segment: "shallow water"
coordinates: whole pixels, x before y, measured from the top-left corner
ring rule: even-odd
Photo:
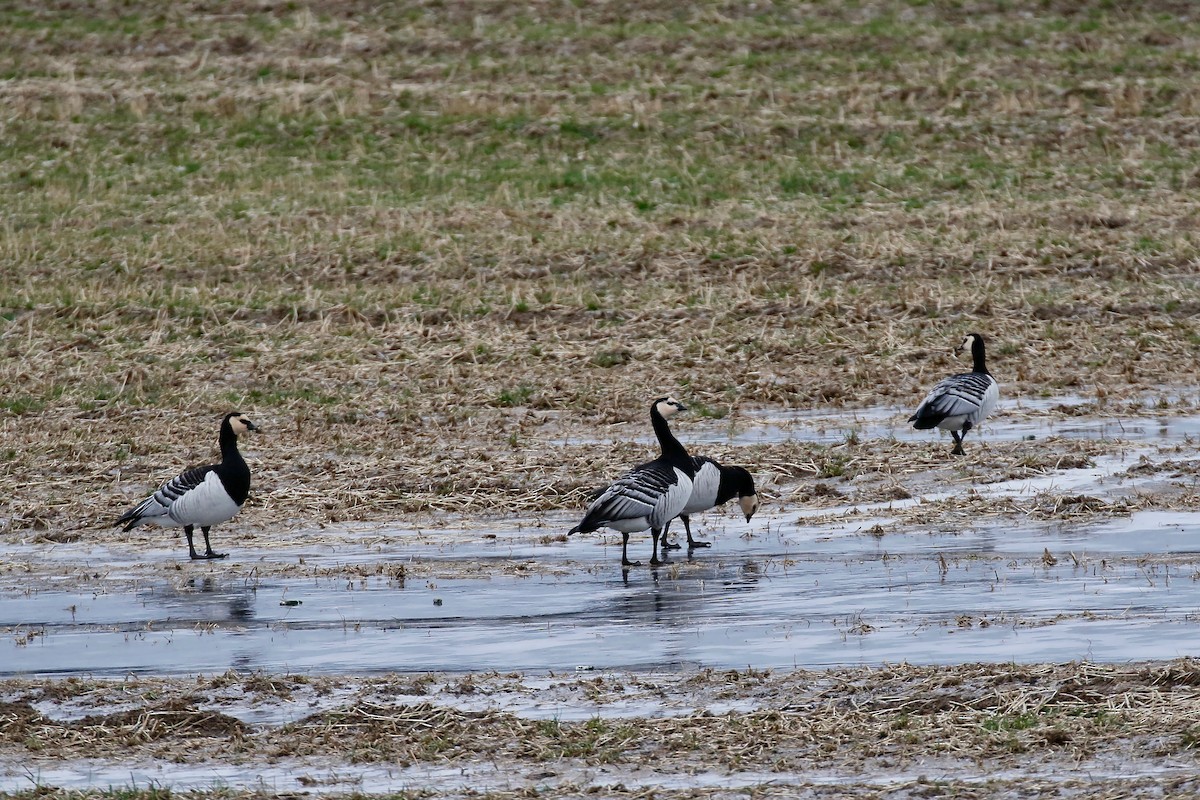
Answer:
[[[431,689],[438,703],[470,708],[498,708],[533,718],[650,717],[706,711],[717,714],[758,702],[642,691],[595,700],[553,688],[564,676],[636,673],[673,683],[689,670],[810,667],[895,663],[1129,661],[1197,655],[1196,623],[1200,613],[1200,511],[1150,511],[1085,521],[983,516],[963,524],[910,525],[902,522],[905,511],[970,492],[981,497],[1018,499],[1079,494],[1108,499],[1157,490],[1163,475],[1127,471],[1142,459],[1195,459],[1200,417],[1132,418],[1014,416],[985,427],[981,436],[993,440],[1052,436],[1111,440],[1115,447],[1086,467],[991,483],[916,481],[929,490],[910,499],[819,508],[770,501],[748,525],[731,508],[699,517],[698,537],[713,540],[712,548],[673,552],[665,566],[620,569],[620,537],[595,534],[557,541],[577,515],[553,514],[534,519],[420,520],[422,525],[354,526],[230,543],[228,562],[192,563],[179,559],[179,542],[164,536],[160,547],[117,539],[60,544],[0,542],[0,637],[0,675],[113,677],[218,673],[362,674],[396,672],[521,674],[513,691],[459,694],[445,685]],[[305,793],[384,792],[407,786],[522,791],[563,780],[585,785],[665,786],[662,771],[586,766],[518,774],[487,763],[407,767],[348,764],[335,757],[247,764],[54,760],[0,761],[0,792],[32,787],[168,786],[176,790],[228,787]],[[935,433],[910,431],[895,409],[876,409],[850,416],[765,414],[697,431],[696,441],[739,443],[798,439],[839,443],[850,437],[937,438]],[[677,786],[735,789],[783,780],[811,785],[852,781],[886,789],[913,781],[912,771],[876,764],[860,774],[687,771]],[[265,702],[253,698],[213,701],[215,709],[254,725],[275,726],[347,701],[346,690]],[[1158,761],[1108,763],[1100,756],[1080,765],[1021,772],[1042,780],[1157,774]],[[922,764],[918,774],[974,782],[997,777],[969,763]],[[44,712],[58,719],[96,712],[96,707],[47,700]],[[648,557],[648,536],[631,542],[633,558]]]
[[[622,574],[616,540],[597,536],[546,546],[496,524],[496,540],[481,541],[477,532],[446,531],[458,544],[436,544],[439,560],[539,560],[560,563],[562,574],[399,582],[382,578],[246,579],[238,568],[173,583],[146,578],[127,591],[48,589],[0,596],[0,627],[7,628],[2,674],[188,674],[229,669],[311,673],[398,671],[568,670],[587,668],[658,669],[691,666],[753,668],[910,662],[1123,660],[1174,657],[1196,652],[1186,634],[1200,609],[1199,513],[1145,512],[1095,525],[1029,524],[1019,531],[995,522],[956,532],[911,531],[878,537],[865,534],[862,522],[807,527],[782,515],[720,526],[713,549],[675,555],[664,568],[636,567]],[[1041,561],[1046,549],[1059,558],[1052,567]],[[19,637],[32,629],[39,633],[22,645]]]
[[[11,789],[29,789],[37,785],[63,788],[168,786],[175,791],[202,791],[213,787],[310,794],[357,792],[369,794],[395,793],[399,788],[436,786],[440,792],[475,791],[537,793],[533,786],[553,786],[565,779],[577,786],[619,786],[662,790],[703,788],[740,790],[753,795],[753,788],[765,785],[840,786],[851,784],[888,790],[923,778],[951,780],[969,785],[1014,778],[1065,783],[1084,777],[1093,780],[1149,775],[1160,779],[1193,775],[1195,770],[1187,765],[1160,765],[1150,768],[1142,766],[1132,774],[1127,763],[1114,763],[1098,770],[1090,761],[1086,768],[1023,769],[1017,774],[998,773],[979,767],[965,769],[959,764],[924,763],[904,769],[894,768],[857,774],[837,769],[811,769],[799,774],[782,772],[694,770],[673,774],[657,769],[614,767],[565,768],[556,764],[537,781],[499,766],[476,762],[467,766],[330,764],[298,759],[282,759],[270,764],[247,766],[210,763],[194,765],[158,762],[114,764],[97,760],[60,768],[44,766],[13,782]],[[0,762],[0,787],[6,782]]]
[[[875,439],[922,442],[944,440],[948,447],[953,446],[949,434],[934,430],[915,430],[907,420],[913,409],[897,407],[876,407],[838,412],[802,410],[755,410],[742,412],[729,420],[699,420],[683,418],[677,425],[682,439],[685,430],[688,443],[740,445],[761,444],[791,440],[839,445],[851,436],[863,441]],[[1158,409],[1155,401],[1147,400],[1145,412],[1134,416],[1067,416],[1046,414],[1047,409],[1080,407],[1087,402],[1083,397],[1072,396],[1042,399],[1028,398],[1004,402],[981,427],[970,432],[966,441],[1013,441],[1048,438],[1120,440],[1132,443],[1157,442],[1200,437],[1200,415],[1182,413],[1176,408]],[[614,438],[559,437],[556,441],[572,443],[608,443],[614,440],[642,442],[651,447],[655,440],[648,428],[629,424],[614,426]],[[1190,412],[1191,404],[1183,400],[1179,405]]]
[[[1200,512],[1145,512],[1088,525],[1006,518],[949,530],[904,529],[890,516],[903,507],[954,495],[950,489],[907,500],[814,511],[768,506],[748,525],[730,512],[712,512],[700,523],[713,548],[674,553],[662,568],[619,568],[619,536],[589,535],[558,543],[547,536],[569,528],[574,515],[548,515],[531,526],[526,520],[477,520],[459,527],[366,529],[307,543],[300,534],[272,548],[239,547],[229,563],[182,564],[176,547],[148,551],[120,544],[0,545],[0,557],[29,564],[33,580],[8,575],[0,585],[0,675],[190,674],[231,669],[310,673],[367,673],[385,671],[559,671],[580,668],[654,670],[692,666],[778,668],[913,662],[1124,660],[1170,658],[1197,652],[1189,632],[1200,610]],[[1092,467],[973,487],[976,493],[1022,498],[1050,491],[1108,495],[1134,491],[1147,479],[1123,474],[1128,466],[1163,443],[1187,446],[1200,430],[1200,417],[1119,419],[1074,417],[999,426],[983,435],[1079,435],[1120,439],[1122,455],[1098,458]],[[317,567],[382,566],[384,575],[355,578],[280,578],[256,567],[272,560]],[[443,566],[452,578],[398,581],[399,568],[418,562]],[[786,436],[821,435],[830,429],[823,419],[793,415],[787,421]],[[774,422],[765,418],[731,437],[771,440]],[[889,409],[855,415],[871,436]],[[648,537],[634,537],[633,557],[648,556]],[[1047,550],[1058,563],[1043,563]]]

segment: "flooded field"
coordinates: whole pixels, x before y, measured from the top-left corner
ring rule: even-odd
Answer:
[[[159,800],[178,791],[216,800],[362,794],[417,800],[839,798],[1200,797],[1200,579],[1200,300],[1200,94],[1194,80],[1200,21],[1194,2],[574,2],[16,2],[0,13],[0,184],[0,797]],[[693,452],[750,468],[763,502],[752,522],[725,508],[694,519],[708,547],[623,571],[619,534],[566,535],[595,491],[654,451],[649,404],[670,393],[689,407],[671,429]],[[247,504],[211,537],[223,562],[190,562],[180,532],[111,525],[165,479],[218,457],[220,419],[237,410],[255,423],[237,442],[253,476]],[[1001,385],[999,404],[952,458],[950,436],[905,421],[942,378],[984,365]],[[649,536],[634,536],[629,555],[650,561]]]
[[[44,697],[27,708],[58,725],[105,711],[115,686],[156,686],[154,697],[183,696],[190,713],[212,713],[269,732],[383,694],[389,708],[406,703],[558,723],[764,712],[796,700],[794,685],[782,697],[726,676],[842,675],[866,668],[962,671],[969,665],[1113,664],[1184,659],[1196,654],[1195,624],[1200,613],[1200,510],[1170,500],[1190,492],[1200,416],[1141,413],[1118,417],[1045,413],[1056,402],[1013,410],[967,442],[977,462],[946,461],[934,469],[887,475],[905,491],[881,502],[878,475],[791,482],[764,476],[765,506],[749,525],[728,509],[702,516],[698,533],[712,548],[674,551],[665,566],[620,568],[618,536],[563,536],[576,514],[456,519],[423,515],[388,525],[348,525],[278,533],[227,529],[229,561],[190,563],[171,534],[122,537],[105,530],[73,542],[6,540],[0,548],[0,672],[9,687],[0,702],[29,702],[43,678],[67,679],[65,697]],[[65,787],[152,781],[181,787],[269,785],[272,790],[379,791],[401,784],[522,789],[538,782],[473,762],[467,771],[419,762],[404,768],[303,759],[253,771],[200,758],[172,765],[150,756],[141,769],[105,760],[41,758],[38,780]],[[711,446],[813,439],[865,448],[922,438],[931,449],[946,443],[904,428],[895,409],[875,409],[843,417],[780,413],[751,415],[734,424],[706,423],[693,438]],[[1096,454],[1017,478],[987,465],[1008,441],[1067,451],[1074,440],[1100,446]],[[691,772],[682,785],[732,789],[780,779],[772,767]],[[927,766],[876,769],[866,782],[873,788],[912,786]],[[26,759],[0,761],[0,789],[18,789],[31,781]],[[553,773],[560,787],[609,779],[585,764]],[[937,768],[957,780],[986,782],[990,776],[949,757]],[[249,675],[290,687],[273,701],[246,691]],[[1087,769],[1143,776],[1147,766],[1090,762]],[[618,769],[622,785],[661,785],[661,777]],[[838,784],[837,768],[826,775],[805,771],[805,785]],[[144,708],[141,690],[122,693],[126,709]],[[1062,785],[1079,772],[1047,770],[1042,777]],[[633,557],[646,559],[649,542],[635,537]],[[207,689],[196,676],[233,676]]]
[[[4,633],[0,675],[177,675],[230,669],[322,673],[610,669],[823,667],[893,663],[949,664],[972,660],[1032,663],[1085,659],[1110,662],[1189,655],[1191,642],[1176,635],[1200,610],[1200,544],[1194,537],[1200,511],[1149,509],[1101,518],[1039,517],[1030,502],[1063,495],[1106,502],[1145,491],[1162,481],[1156,469],[1128,470],[1167,447],[1176,461],[1191,447],[1200,417],[1037,420],[988,427],[975,447],[1006,437],[1100,437],[1111,441],[1115,454],[1032,478],[940,487],[914,475],[911,498],[810,509],[777,499],[748,524],[725,509],[700,520],[712,548],[675,552],[663,568],[619,568],[619,536],[562,537],[574,515],[468,520],[420,519],[419,523],[289,532],[286,538],[267,535],[233,547],[228,562],[183,562],[171,533],[131,540],[98,531],[94,541],[7,543],[0,554],[11,566],[0,579],[0,628]],[[787,415],[731,431],[728,439],[819,436],[833,429],[828,419]],[[1009,513],[956,516],[949,523],[911,524],[904,514],[960,497],[1008,502]],[[892,411],[855,414],[863,436],[898,435]]]
[[[754,534],[738,534],[739,523],[721,519],[711,549],[674,557],[667,567],[619,569],[619,545],[596,538],[540,545],[538,532],[496,522],[478,530],[371,530],[371,537],[387,536],[403,554],[366,546],[356,560],[352,543],[280,553],[238,553],[242,568],[209,567],[172,581],[155,574],[102,576],[85,588],[6,588],[0,607],[6,638],[3,674],[122,676],[243,670],[326,673],[607,669],[824,667],[895,662],[952,664],[970,660],[1035,662],[1083,659],[1106,661],[1172,658],[1193,652],[1191,639],[1178,636],[1200,614],[1200,546],[1194,536],[1200,513],[1147,511],[1098,524],[1032,523],[1017,531],[1007,522],[987,522],[963,531],[913,531],[877,537],[865,532],[885,518],[808,526],[779,513],[763,515]],[[283,557],[318,569],[383,568],[384,575],[286,578],[254,575],[254,561]],[[71,555],[72,571],[133,569],[129,555],[115,548],[90,548]],[[387,575],[418,561],[433,572],[474,576],[399,579]],[[30,553],[10,552],[6,558],[30,558]]]

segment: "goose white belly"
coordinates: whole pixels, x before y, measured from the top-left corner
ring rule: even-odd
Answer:
[[[648,516],[641,516],[634,518],[610,521],[605,523],[605,527],[624,533],[634,533],[649,530],[652,526]]]
[[[968,420],[975,415],[967,414],[962,414],[944,418],[935,425],[936,428],[948,431],[961,431]]]
[[[692,489],[687,502],[679,514],[691,514],[709,510],[715,506],[720,486],[721,475],[717,466],[710,462],[706,462],[696,473],[692,483]]]
[[[210,471],[203,482],[181,496],[170,505],[169,514],[175,525],[194,525],[204,527],[215,525],[230,520],[241,508],[229,495],[215,471]]]

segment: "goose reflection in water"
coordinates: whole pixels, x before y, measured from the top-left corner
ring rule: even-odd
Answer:
[[[755,591],[764,571],[763,566],[752,558],[736,563],[718,565],[710,562],[701,568],[678,573],[672,568],[651,569],[649,579],[643,578],[630,581],[628,570],[622,570],[622,586],[631,590],[616,597],[607,613],[616,619],[672,625],[686,625],[706,616],[704,597],[714,599],[736,593]]]
[[[257,589],[255,585],[241,581],[222,582],[212,577],[188,578],[180,584],[158,586],[140,591],[139,598],[145,606],[159,608],[169,613],[168,619],[178,624],[188,620],[197,624],[209,624],[242,626],[254,620]]]

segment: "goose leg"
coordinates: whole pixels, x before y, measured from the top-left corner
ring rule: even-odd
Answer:
[[[687,535],[688,546],[689,550],[697,548],[705,548],[711,546],[711,542],[694,540],[690,530],[690,519],[688,515],[681,515],[680,517],[683,521]]]
[[[956,431],[951,431],[951,434],[955,442],[955,446],[951,453],[954,455],[965,455],[962,445],[963,436]]]
[[[674,549],[680,549],[681,545],[677,543],[672,545],[669,541],[668,537],[670,522],[668,522],[664,527],[662,535],[661,547],[664,551]]]
[[[209,538],[210,526],[202,526],[201,530],[203,534],[206,548],[206,552],[202,558],[207,559],[220,559],[228,557],[228,553],[217,553],[213,551]]]
[[[627,547],[630,535],[629,533],[623,533],[622,556],[622,566],[628,567],[629,566],[639,566],[641,562],[634,562],[629,560],[627,554]]]
[[[659,558],[659,543],[662,532],[658,529],[652,529],[652,538],[653,542],[652,547],[652,557],[650,561],[650,566],[657,566],[663,563]]]
[[[194,525],[184,525],[184,531],[189,549],[189,555],[192,560],[199,560],[205,557],[198,554],[195,549],[193,539]]]

